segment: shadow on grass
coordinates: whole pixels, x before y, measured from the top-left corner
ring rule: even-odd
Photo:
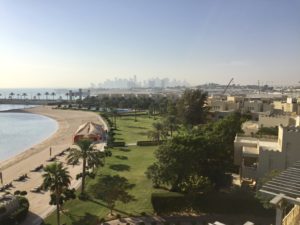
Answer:
[[[125,215],[128,215],[128,213],[117,209],[115,207],[116,202],[128,203],[132,201],[136,201],[135,197],[127,192],[130,190],[134,188],[136,184],[132,184],[124,177],[122,177],[118,175],[110,176],[112,175],[102,175],[97,181],[97,183],[90,187],[90,191],[95,199],[90,199],[91,202],[98,204],[107,208],[114,211],[121,213]],[[100,202],[95,200],[96,199],[105,202],[105,206],[104,204]]]
[[[80,219],[76,220],[74,217],[70,217],[70,218],[72,221],[72,225],[83,225],[98,224],[99,222],[99,220],[97,216],[89,213],[85,213],[85,215],[83,216],[77,217]]]
[[[141,129],[145,129],[145,127],[139,126],[127,126],[127,128]]]
[[[121,172],[122,171],[130,171],[130,166],[123,164],[113,164],[115,165],[110,165],[110,166],[109,168],[113,170]]]
[[[128,160],[128,157],[127,156],[117,155],[114,157],[121,160]]]
[[[124,152],[130,152],[131,150],[127,148],[120,148],[117,150]]]

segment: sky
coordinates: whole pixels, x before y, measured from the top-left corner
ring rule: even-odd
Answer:
[[[191,85],[195,85],[213,82],[223,84],[228,83],[232,77],[235,84],[257,84],[258,80],[263,84],[285,84],[298,85],[300,80],[300,0],[42,0],[0,0],[0,88],[87,87],[92,83],[100,83],[107,79],[128,78],[134,75],[140,80],[156,77],[164,77],[188,81]]]

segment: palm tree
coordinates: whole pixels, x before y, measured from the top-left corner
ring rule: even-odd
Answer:
[[[76,143],[75,144],[76,148],[72,148],[67,158],[68,162],[68,164],[73,164],[73,165],[77,164],[81,158],[83,162],[82,165],[82,182],[81,191],[82,195],[84,193],[86,172],[87,168],[93,168],[104,165],[104,158],[105,154],[94,148],[94,146],[90,140],[81,140]]]
[[[20,98],[20,94],[18,92],[17,97],[18,100]]]
[[[52,92],[51,94],[53,98],[54,101],[55,94],[56,96],[55,92]]]
[[[12,100],[14,95],[15,95],[12,91],[9,95]]]
[[[149,131],[148,133],[148,137],[152,139],[153,141],[157,141],[158,143],[159,144],[162,138],[166,136],[166,132],[162,123],[158,122],[157,123],[153,123],[153,130]]]
[[[21,95],[24,97],[24,101],[25,99],[27,95],[28,94],[24,93]]]
[[[40,100],[41,93],[37,93],[38,99]]]
[[[175,131],[179,128],[178,123],[178,121],[176,117],[177,116],[171,115],[167,117],[164,122],[164,126],[167,127],[170,132],[170,136],[172,137],[173,135],[173,131]]]
[[[69,93],[64,94],[66,95],[66,96],[67,101],[69,97]]]
[[[58,163],[56,162],[46,166],[44,169],[45,174],[43,174],[43,187],[47,190],[49,189],[54,196],[55,200],[57,217],[57,224],[60,225],[60,215],[61,197],[63,193],[70,185],[71,181],[71,177],[67,168],[63,167],[62,163]]]
[[[45,92],[46,100],[48,100],[48,98],[49,92]]]

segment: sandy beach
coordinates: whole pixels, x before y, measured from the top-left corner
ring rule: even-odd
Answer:
[[[53,206],[48,205],[50,197],[49,192],[35,193],[30,192],[30,190],[42,184],[42,172],[29,172],[33,169],[42,164],[46,165],[50,162],[46,162],[50,157],[49,152],[50,146],[52,150],[52,156],[57,154],[69,147],[72,143],[72,138],[74,133],[81,124],[90,121],[104,124],[106,130],[107,128],[102,119],[98,114],[90,112],[67,110],[59,110],[46,106],[38,107],[24,110],[25,112],[34,113],[50,117],[58,122],[59,127],[56,133],[54,133],[51,137],[10,159],[1,162],[0,167],[3,174],[3,178],[4,184],[12,181],[23,174],[27,174],[29,178],[25,181],[19,182],[14,180],[13,184],[14,188],[9,189],[12,193],[16,190],[27,191],[28,195],[27,196],[30,202],[30,212],[28,217],[23,224],[26,225],[39,224],[41,218],[45,217],[53,210]],[[76,174],[80,173],[81,167],[80,165],[77,166],[68,166],[71,175],[73,179],[71,186],[76,187],[80,186],[80,181],[75,179]],[[66,165],[65,160],[66,156],[62,156],[57,159]]]

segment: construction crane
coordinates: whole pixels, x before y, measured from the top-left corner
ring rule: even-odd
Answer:
[[[224,95],[226,92],[231,83],[232,83],[233,79],[232,77],[231,79],[224,90],[222,94]]]

